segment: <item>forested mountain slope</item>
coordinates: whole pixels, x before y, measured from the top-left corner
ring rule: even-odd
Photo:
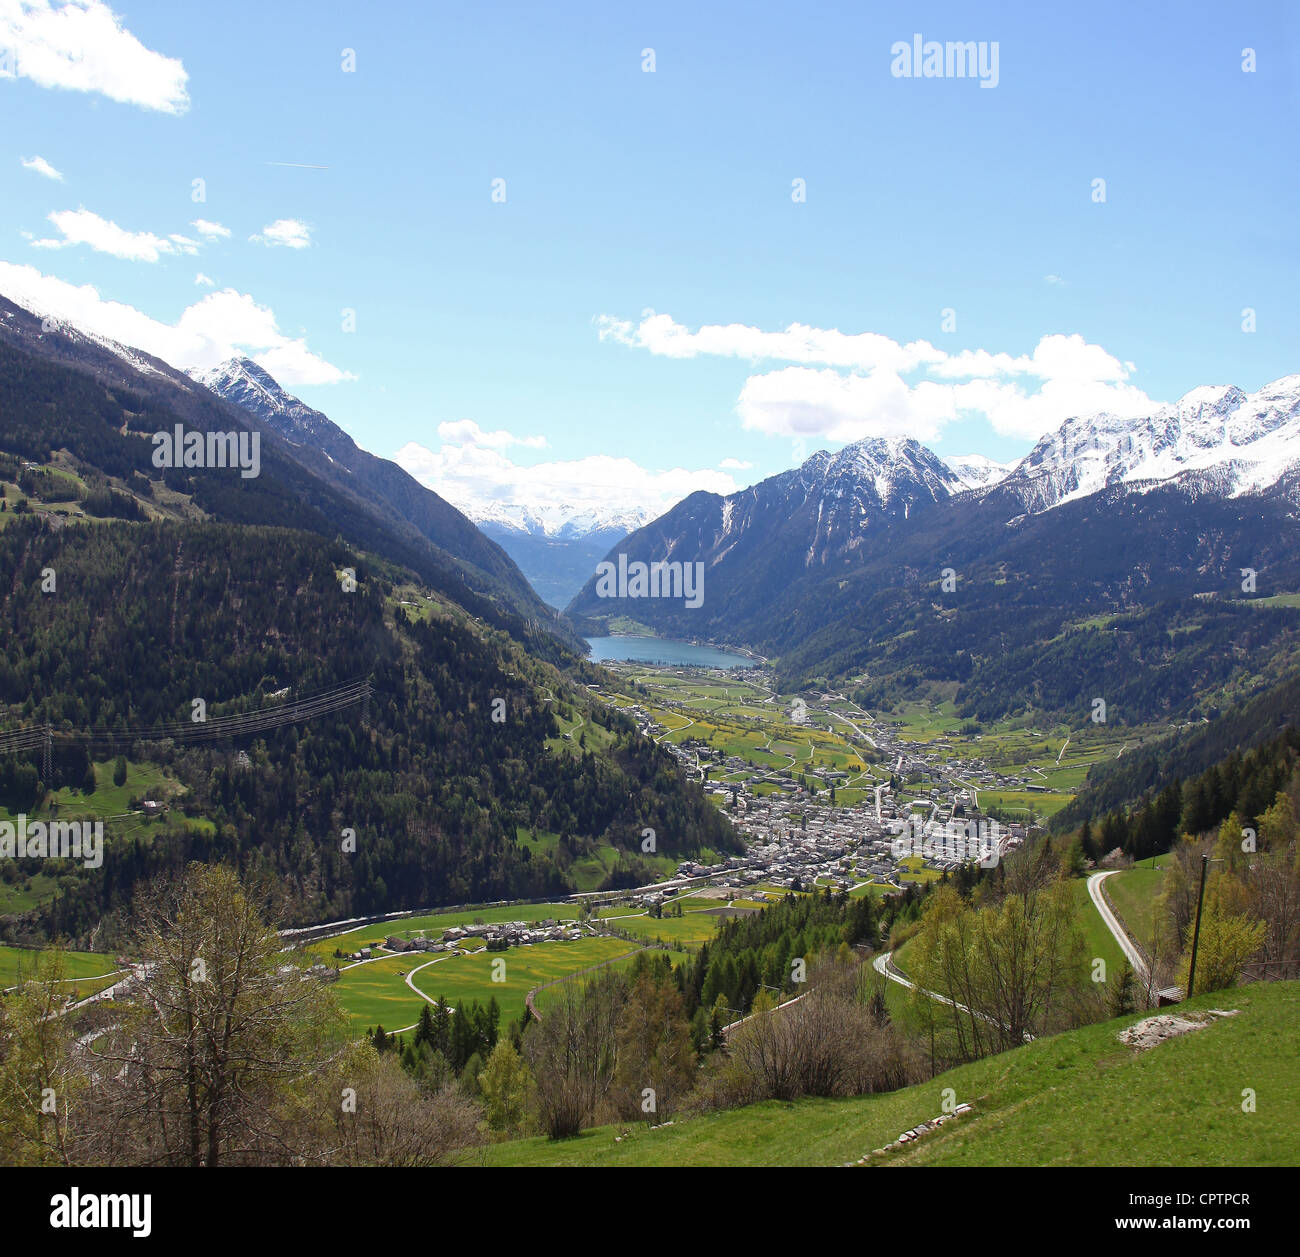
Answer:
[[[147,515],[162,512],[242,523],[293,526],[344,540],[411,568],[430,584],[545,650],[579,647],[571,631],[536,595],[507,554],[453,507],[417,485],[423,506],[416,522],[365,484],[352,485],[319,448],[289,441],[273,427],[157,359],[116,345],[110,348],[68,326],[45,331],[36,316],[0,297],[0,449],[40,462],[62,449],[71,460],[117,481],[119,490],[144,496]],[[186,431],[259,433],[260,469],[254,477],[170,467],[161,477],[152,462],[154,432],[172,432],[179,423]],[[152,479],[184,500],[162,502],[144,481]]]
[[[346,546],[301,531],[223,524],[68,524],[14,518],[0,536],[0,728],[52,725],[53,765],[47,782],[40,749],[2,759],[0,804],[15,813],[38,807],[47,787],[79,787],[88,761],[119,755],[161,766],[183,788],[165,819],[110,818],[105,826],[106,855],[100,870],[51,861],[60,893],[37,914],[43,931],[80,937],[104,914],[123,908],[139,880],[192,859],[232,858],[243,871],[273,873],[301,922],[428,904],[549,895],[573,886],[573,865],[598,850],[609,850],[612,880],[633,885],[661,869],[641,860],[643,828],[655,828],[659,854],[737,848],[729,825],[661,751],[566,676],[450,602],[403,588]],[[291,703],[300,696],[369,676],[373,691],[368,703],[248,736],[203,739],[201,725],[161,739],[142,734],[159,724],[192,721],[195,699],[203,699],[208,720]],[[558,737],[557,708],[567,724],[584,723],[586,748]],[[89,805],[73,794],[60,818],[73,819]],[[57,593],[41,593],[42,571],[57,572]],[[339,577],[346,566],[356,570],[357,588],[348,593]],[[518,841],[520,830],[551,838],[535,848]]]

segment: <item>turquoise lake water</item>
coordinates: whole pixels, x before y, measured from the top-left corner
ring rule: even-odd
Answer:
[[[755,661],[744,656],[712,648],[669,639],[627,636],[587,638],[593,662],[626,661],[712,668],[737,668],[757,666]]]

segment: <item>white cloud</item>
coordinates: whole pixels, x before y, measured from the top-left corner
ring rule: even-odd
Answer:
[[[449,442],[436,451],[412,441],[393,454],[394,460],[425,485],[469,513],[482,515],[496,508],[523,506],[544,513],[548,508],[591,509],[607,516],[638,510],[657,516],[694,491],[705,490],[722,494],[734,493],[738,487],[731,477],[715,470],[647,469],[626,458],[598,454],[572,460],[556,460],[525,466],[515,463],[497,449],[471,443]],[[457,424],[442,424],[438,431],[457,429]]]
[[[55,211],[46,217],[61,233],[62,239],[47,238],[33,241],[33,248],[58,249],[85,244],[95,250],[124,260],[154,262],[167,255],[198,253],[198,243],[182,235],[172,234],[165,238],[150,232],[134,232],[127,230],[91,211],[81,208],[77,210]]]
[[[905,372],[925,363],[941,361],[946,355],[924,340],[904,345],[877,333],[846,334],[795,323],[780,332],[771,333],[740,324],[703,326],[694,333],[668,316],[647,311],[638,325],[601,315],[596,320],[600,340],[611,339],[623,345],[648,349],[652,354],[677,358],[692,358],[703,355],[729,356],[755,361],[776,360],[870,370],[880,367]]]
[[[43,87],[102,94],[112,100],[170,114],[182,114],[188,109],[187,74],[181,61],[148,49],[122,25],[122,21],[103,0],[0,0],[0,48],[8,53],[8,61],[0,56],[0,78],[25,78]]]
[[[200,218],[193,221],[191,225],[206,239],[216,239],[229,238],[232,234],[230,229],[219,223]]]
[[[1044,277],[1045,282],[1050,285],[1059,286],[1065,286],[1066,282],[1063,278],[1054,274],[1049,274]]]
[[[1158,406],[1144,391],[1130,384],[1081,379],[1049,379],[1034,393],[1004,382],[972,381],[954,388],[954,401],[960,411],[985,415],[996,431],[1009,436],[1036,438],[1055,429],[1068,418],[1105,412],[1126,416],[1147,415]]]
[[[1147,413],[1158,405],[1130,380],[1137,368],[1077,334],[1043,335],[1031,353],[1015,355],[978,348],[949,353],[921,340],[903,345],[877,333],[848,334],[796,324],[775,334],[739,324],[705,326],[694,332],[666,316],[647,311],[638,324],[601,315],[596,321],[600,338],[676,359],[706,355],[797,363],[748,376],[740,390],[736,407],[744,428],[766,434],[847,442],[867,436],[912,435],[923,441],[937,438],[945,425],[967,414],[983,415],[1000,434],[1034,439],[1072,416],[1107,411],[1127,415]]]
[[[929,381],[910,388],[897,373],[883,370],[864,375],[845,374],[829,369],[790,367],[747,378],[736,405],[744,427],[770,435],[817,438],[848,443],[867,435],[882,436],[911,435],[923,441],[936,439],[943,424],[957,417],[950,389]]]
[[[279,329],[274,313],[248,295],[229,289],[208,293],[184,310],[175,325],[158,321],[129,305],[107,300],[91,285],[77,286],[41,273],[37,268],[0,261],[0,293],[41,315],[51,315],[86,330],[145,351],[179,368],[208,368],[239,354],[253,358],[287,387],[327,384],[357,378],[312,352],[303,339],[286,337]]]
[[[463,419],[441,423],[438,428],[438,435],[444,444],[464,445],[495,449],[502,449],[512,445],[520,445],[531,448],[544,448],[547,444],[545,436],[519,437],[505,430],[485,431],[473,420]]]
[[[49,179],[62,182],[65,177],[42,156],[37,155],[31,158],[24,158],[20,159],[23,167],[33,171]]]
[[[724,459],[720,462],[719,467],[724,470],[749,470],[753,468],[754,463],[729,457]]]
[[[194,283],[197,285],[211,287],[215,286],[214,281],[203,272],[198,272],[195,277]]]
[[[278,246],[299,249],[310,247],[310,228],[303,222],[293,219],[281,219],[268,224],[260,233],[250,237],[251,241],[271,247]]]

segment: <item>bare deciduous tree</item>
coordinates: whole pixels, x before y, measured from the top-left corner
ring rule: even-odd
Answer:
[[[553,1139],[574,1135],[594,1120],[606,1100],[612,1084],[616,1060],[616,1027],[628,994],[625,978],[606,970],[582,987],[573,982],[564,984],[540,1021],[529,1028],[524,1040],[525,1055],[536,1079],[539,1112],[545,1132]]]
[[[140,974],[115,1023],[95,1044],[96,1084],[105,1159],[211,1166],[293,1159],[292,1137],[281,1119],[290,1093],[313,1076],[315,1064],[326,1056],[329,1037],[343,1026],[329,989],[294,962],[276,931],[264,918],[265,897],[243,887],[233,869],[192,863],[179,878],[155,884],[138,898],[135,913]]]

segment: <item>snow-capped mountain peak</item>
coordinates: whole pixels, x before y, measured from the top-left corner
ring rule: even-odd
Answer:
[[[476,524],[492,524],[528,535],[564,540],[581,538],[597,533],[607,532],[625,535],[643,526],[659,513],[649,508],[600,503],[504,502],[483,499],[456,503]]]
[[[960,488],[956,474],[930,450],[911,437],[867,437],[846,446],[827,460],[821,473],[824,482],[829,488],[845,482],[874,493],[878,507],[887,507],[900,496],[909,500],[925,497],[938,501]]]
[[[186,374],[209,389],[233,400],[236,394],[248,399],[239,403],[247,409],[271,409],[282,410],[295,401],[266,370],[247,357],[234,357],[210,369],[192,369]],[[249,403],[255,400],[259,404],[255,407]]]
[[[293,443],[310,445],[321,449],[332,456],[338,456],[340,451],[334,447],[342,442],[352,444],[351,439],[329,418],[286,391],[263,367],[247,357],[234,357],[210,369],[192,369],[186,373],[199,384],[266,421]]]
[[[1001,463],[978,453],[951,457],[944,460],[965,489],[981,489],[990,487],[1005,478],[1015,466],[1015,462]]]
[[[1265,489],[1290,476],[1300,475],[1300,374],[1273,381],[1250,395],[1233,386],[1201,386],[1143,416],[1123,416],[1106,413],[1071,418],[1041,440],[1002,483],[1017,493],[1028,510],[1041,510],[1121,484],[1143,489],[1169,482],[1230,497]]]

